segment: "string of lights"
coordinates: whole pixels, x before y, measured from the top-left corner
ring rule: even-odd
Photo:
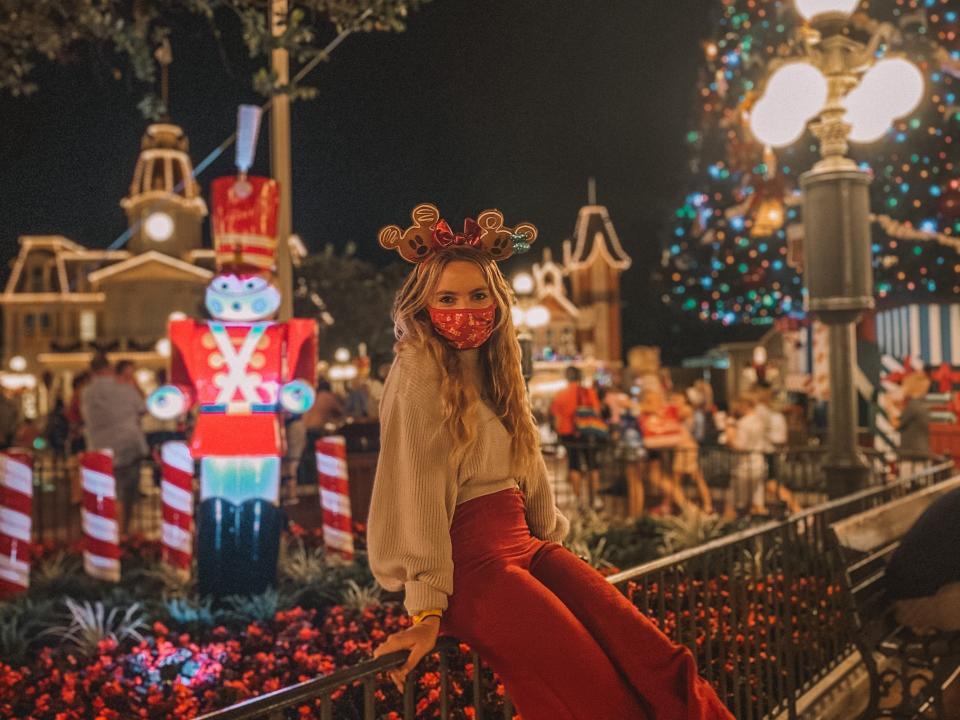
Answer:
[[[694,112],[697,121],[686,137],[690,153],[689,188],[672,219],[662,255],[663,302],[706,321],[733,324],[769,324],[779,317],[803,317],[803,285],[800,269],[802,223],[799,178],[819,157],[818,143],[808,128],[801,141],[775,151],[765,148],[750,134],[749,119],[772,61],[796,54],[796,39],[803,22],[791,2],[780,0],[721,0],[714,23],[715,35],[703,43],[704,54]],[[869,37],[881,21],[890,23],[895,33],[881,42],[876,52],[902,51],[922,69],[926,85],[923,99],[911,114],[896,121],[878,142],[851,146],[850,155],[872,173],[871,203],[875,216],[872,237],[875,289],[879,302],[960,300],[960,185],[956,165],[960,132],[960,46],[957,5],[949,0],[864,0],[852,20],[852,32]]]

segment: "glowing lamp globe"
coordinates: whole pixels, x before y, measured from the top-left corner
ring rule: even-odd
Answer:
[[[528,273],[523,272],[516,275],[513,280],[513,288],[516,293],[523,296],[532,294],[534,287],[534,278]]]
[[[757,346],[753,349],[752,356],[752,361],[755,366],[761,366],[765,365],[768,359],[768,355],[765,346]]]
[[[916,108],[923,96],[924,90],[924,78],[919,68],[911,62],[901,57],[880,59],[864,76],[855,92],[862,95],[861,101],[872,106],[875,112],[881,113],[892,120],[908,114]]]
[[[172,237],[174,230],[174,222],[172,218],[168,213],[160,211],[156,211],[149,214],[144,222],[144,229],[146,233],[152,240],[160,242],[166,241]]]
[[[168,319],[170,321],[178,321],[187,319],[187,315],[183,312],[179,311],[174,311],[169,314]]]
[[[821,15],[830,14],[837,14],[848,15],[852,14],[859,4],[860,0],[796,0],[796,6],[798,11],[804,19],[809,20]]]
[[[550,321],[550,312],[545,306],[537,305],[528,310],[526,314],[526,321],[528,326],[534,329],[546,326]]]
[[[754,106],[750,119],[750,128],[755,137],[761,142],[772,147],[783,147],[792,143],[801,137],[806,126],[806,119],[799,116],[775,100],[766,96]]]
[[[828,94],[828,85],[826,77],[814,66],[806,62],[791,62],[781,67],[770,76],[765,93],[764,98],[783,106],[784,112],[792,112],[804,119],[808,119],[818,114],[826,102]]]
[[[22,355],[18,355],[11,358],[9,362],[10,369],[16,372],[24,372],[27,367],[27,361]]]
[[[517,306],[513,306],[511,309],[512,320],[514,325],[518,327],[524,325],[526,319],[526,315],[525,311],[521,308]]]
[[[339,363],[347,363],[350,359],[350,351],[344,347],[340,347],[335,351],[334,356],[335,361]]]
[[[851,142],[860,143],[870,143],[880,140],[889,129],[893,118],[877,109],[867,96],[860,92],[860,88],[856,88],[844,100],[844,105],[846,109],[844,120],[852,126],[848,137]]]
[[[155,345],[155,349],[158,354],[162,357],[166,358],[170,357],[171,351],[171,344],[169,338],[160,338]]]

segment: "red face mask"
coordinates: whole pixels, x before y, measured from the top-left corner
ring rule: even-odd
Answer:
[[[493,330],[496,310],[496,305],[492,303],[489,307],[476,309],[451,309],[427,307],[434,329],[445,338],[456,348],[460,350],[476,348],[483,344],[490,336]]]

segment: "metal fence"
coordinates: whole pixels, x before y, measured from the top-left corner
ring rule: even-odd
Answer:
[[[39,543],[72,543],[82,538],[82,496],[79,463],[76,456],[66,457],[39,452],[34,458],[33,485],[33,539]],[[151,539],[159,538],[161,530],[161,504],[158,466],[152,462],[146,462],[141,466],[140,496],[132,509],[128,532]]]
[[[839,570],[828,542],[829,524],[948,478],[954,473],[952,463],[943,463],[902,479],[810,508],[783,520],[771,522],[608,577],[640,609],[649,615],[668,635],[694,652],[700,670],[739,720],[770,718],[785,712],[792,719],[797,717],[797,700],[836,667],[853,649],[840,595]],[[397,652],[205,715],[202,720],[280,719],[300,716],[299,708],[315,709],[323,720],[334,718],[334,694],[346,689],[354,691],[338,699],[355,703],[350,716],[371,720],[395,708],[378,708],[375,694],[379,672],[402,665],[407,652]],[[450,665],[463,648],[449,637],[438,643],[440,720],[451,718]],[[496,717],[485,704],[480,658],[473,652],[472,706],[477,720]],[[404,720],[414,719],[422,664],[406,678],[402,714]],[[508,699],[498,714],[510,719],[513,712]]]
[[[594,445],[587,443],[568,443],[565,447],[549,445],[544,448],[553,481],[554,493],[561,507],[570,507],[575,501],[568,478],[571,470],[580,470],[582,477],[581,500],[593,501],[589,480],[590,468],[599,472],[601,494],[627,497],[628,515],[635,516],[656,507],[710,504],[721,510],[733,505],[742,514],[755,511],[780,517],[826,500],[827,490],[823,470],[826,448],[821,446],[781,447],[768,454],[733,450],[725,446],[702,446],[650,449],[619,442]],[[870,486],[881,484],[892,477],[894,467],[883,454],[872,449],[862,449],[870,468]],[[935,462],[929,458],[924,464],[910,467],[915,470]]]
[[[735,487],[744,473],[759,467],[761,471],[746,478],[752,490],[758,488],[758,503],[772,516],[785,516],[788,512],[823,501],[827,497],[821,467],[825,451],[820,448],[782,448],[768,458],[757,459],[753,454],[709,446],[688,450],[674,449],[660,452],[656,459],[620,444],[610,444],[597,451],[596,458],[601,478],[601,492],[630,497],[633,504],[646,505],[646,511],[672,497],[698,505],[701,501],[696,475],[700,474],[718,509],[733,500]],[[39,452],[34,458],[34,537],[37,542],[72,542],[82,538],[80,474],[77,458]],[[140,496],[133,508],[129,532],[149,538],[159,538],[161,527],[160,468],[153,460],[144,462],[141,469]],[[358,518],[365,517],[371,491],[376,457],[375,453],[361,453],[351,458],[351,500]],[[569,459],[558,447],[546,446],[545,453],[555,495],[561,508],[572,507],[573,501],[569,477]],[[868,452],[872,470],[871,482],[876,485],[889,479],[891,470],[880,453]],[[315,482],[300,489],[308,503],[318,492]],[[294,512],[299,521],[309,515],[307,507]],[[626,514],[639,515],[641,510],[633,506],[624,508]],[[923,466],[917,458],[909,467],[913,470]],[[638,483],[642,483],[641,498],[635,498]],[[588,486],[588,473],[584,473],[584,496]],[[319,500],[314,506],[319,519]]]

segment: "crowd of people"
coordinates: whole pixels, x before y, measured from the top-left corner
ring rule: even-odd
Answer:
[[[615,375],[609,384],[597,384],[596,388],[584,386],[581,370],[572,365],[566,371],[567,385],[551,399],[548,419],[568,459],[568,475],[576,503],[590,502],[597,510],[605,504],[600,492],[601,458],[605,452],[620,453],[627,465],[629,515],[635,516],[645,512],[667,515],[690,506],[685,486],[692,483],[702,511],[714,514],[714,499],[701,467],[701,447],[725,447],[732,451],[729,469],[730,481],[723,504],[725,517],[764,513],[771,498],[783,503],[791,510],[799,509],[794,497],[777,479],[777,451],[788,443],[788,414],[775,400],[772,388],[760,382],[734,401],[727,412],[715,404],[712,386],[702,379],[682,390],[673,387],[667,374],[644,376],[627,386]],[[647,494],[656,494],[663,499],[657,507],[645,508]]]
[[[771,387],[761,382],[730,402],[729,407],[717,406],[711,384],[701,379],[682,389],[673,386],[668,374],[648,375],[626,382],[617,374],[604,383],[586,384],[580,369],[572,365],[566,369],[567,385],[553,396],[541,420],[549,424],[567,458],[568,479],[576,502],[600,509],[606,504],[601,489],[601,462],[608,457],[624,461],[629,515],[670,514],[694,506],[711,515],[721,498],[725,518],[764,514],[772,502],[796,512],[799,503],[781,481],[777,452],[786,445],[804,445],[815,413],[796,403],[781,403]],[[144,393],[135,378],[136,367],[129,359],[111,365],[104,355],[96,355],[88,370],[73,377],[68,401],[57,395],[43,423],[22,417],[15,399],[0,393],[0,446],[44,447],[71,467],[70,501],[76,505],[83,499],[76,456],[86,448],[113,450],[122,532],[129,530],[131,511],[141,497],[140,473],[143,461],[151,457],[158,461],[161,442],[189,437],[189,421],[160,421],[147,414]],[[349,423],[376,424],[383,384],[391,365],[383,363],[374,374],[360,375],[335,387],[323,376],[316,385],[316,401],[305,415],[284,417],[287,451],[282,466],[283,502],[297,503],[298,478],[316,479],[314,441]],[[924,400],[931,384],[922,372],[905,378],[902,395],[893,421],[902,434],[903,466],[909,466],[911,454],[929,454],[928,430],[929,412]],[[714,496],[702,468],[703,448],[727,448],[729,463],[722,470],[730,482]],[[660,503],[647,507],[650,497],[660,497]],[[159,462],[155,462],[155,482],[159,484]]]

